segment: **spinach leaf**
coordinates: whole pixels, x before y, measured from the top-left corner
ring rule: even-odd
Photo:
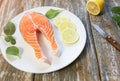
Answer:
[[[16,56],[20,58],[19,49],[15,46],[11,46],[6,49],[6,54],[11,55],[12,55]]]
[[[12,22],[8,22],[5,26],[4,29],[4,33],[7,35],[13,35],[16,29],[14,24]]]
[[[10,42],[10,38],[7,34],[4,39],[6,42]]]
[[[120,16],[116,15],[112,16],[112,19],[116,21],[117,24],[120,28]]]
[[[63,11],[61,10],[59,10],[51,9],[47,11],[45,15],[47,18],[51,19],[55,17],[61,12]]]
[[[16,41],[13,36],[9,35],[6,35],[5,37],[5,41],[8,42],[9,42],[13,45],[16,44]]]
[[[116,7],[112,7],[111,10],[112,12],[116,14],[120,14],[120,6],[114,6]]]

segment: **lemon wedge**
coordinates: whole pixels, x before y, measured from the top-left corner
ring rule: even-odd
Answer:
[[[93,15],[97,15],[103,10],[104,6],[104,0],[89,0],[86,5],[86,7],[87,11]]]
[[[63,42],[63,43],[68,44],[72,44],[76,43],[79,39],[79,35],[75,30],[69,29],[65,29],[65,30],[61,32],[61,38]]]

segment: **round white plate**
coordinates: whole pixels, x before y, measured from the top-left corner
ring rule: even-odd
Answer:
[[[0,39],[0,45],[1,51],[4,57],[7,61],[7,62],[13,66],[18,69],[26,72],[37,73],[46,73],[55,71],[63,68],[73,62],[81,53],[85,45],[86,41],[86,32],[83,24],[79,18],[72,13],[66,10],[60,8],[54,7],[40,7],[32,9],[31,9],[23,12],[11,20],[14,23],[16,27],[16,31],[14,35],[15,38],[17,43],[16,44],[17,47],[19,47],[21,56],[20,60],[19,58],[13,58],[13,57],[11,58],[6,55],[6,49],[8,46],[9,45],[5,42],[4,37],[1,36]],[[57,9],[64,10],[57,16],[62,15],[68,17],[75,23],[77,27],[77,31],[79,34],[80,38],[78,42],[72,45],[66,45],[61,42],[59,37],[59,33],[56,27],[54,26],[53,21],[54,20],[50,20],[50,21],[53,26],[54,31],[55,35],[55,37],[57,40],[57,42],[60,47],[61,52],[61,56],[57,58],[58,57],[51,57],[52,64],[50,65],[40,62],[39,60],[35,58],[34,50],[32,48],[28,43],[26,43],[21,34],[19,30],[19,23],[21,18],[25,13],[32,12],[38,12],[44,14],[50,9],[52,8],[53,9]],[[46,51],[45,49],[44,51]],[[48,50],[47,52],[49,52]]]

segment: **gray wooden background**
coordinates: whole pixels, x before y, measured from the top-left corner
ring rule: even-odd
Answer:
[[[86,45],[82,53],[73,63],[62,69],[58,71],[50,73],[42,74],[34,74],[21,71],[16,69],[12,66],[6,62],[1,53],[0,54],[0,81],[120,81],[120,52],[118,51],[105,40],[104,40],[98,32],[91,27],[91,22],[95,23],[101,26],[105,31],[111,35],[119,42],[120,42],[120,29],[111,18],[112,13],[111,13],[110,9],[112,6],[116,6],[120,5],[120,0],[105,0],[105,7],[103,11],[100,15],[96,16],[94,16],[90,14],[87,12],[85,7],[87,0],[0,0],[0,32],[2,27],[2,26],[8,22],[8,20],[9,20],[17,15],[23,11],[36,7],[45,6],[53,6],[63,8],[69,10],[81,19],[85,27],[87,34],[87,38]]]

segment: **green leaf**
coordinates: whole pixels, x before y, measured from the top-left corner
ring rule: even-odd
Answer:
[[[11,46],[6,49],[6,54],[11,55],[17,56],[20,57],[19,50],[16,46]]]
[[[5,41],[8,42],[10,42],[10,40],[9,36],[6,35],[5,37]]]
[[[50,11],[49,9],[45,15],[47,18],[51,19],[55,17],[61,12],[63,11],[61,10],[50,9]]]
[[[111,10],[112,12],[116,14],[120,14],[120,6],[114,6],[116,7],[112,7]]]
[[[116,15],[112,16],[112,19],[116,21],[117,24],[120,28],[120,16]]]
[[[12,40],[10,41],[12,45],[15,45],[16,44],[16,40],[13,38],[14,39],[10,39]]]
[[[8,22],[5,26],[4,29],[4,33],[7,35],[13,35],[16,29],[14,24],[12,22]]]
[[[6,35],[5,37],[5,41],[8,42],[9,42],[13,45],[16,44],[16,41],[13,36],[9,35]]]

